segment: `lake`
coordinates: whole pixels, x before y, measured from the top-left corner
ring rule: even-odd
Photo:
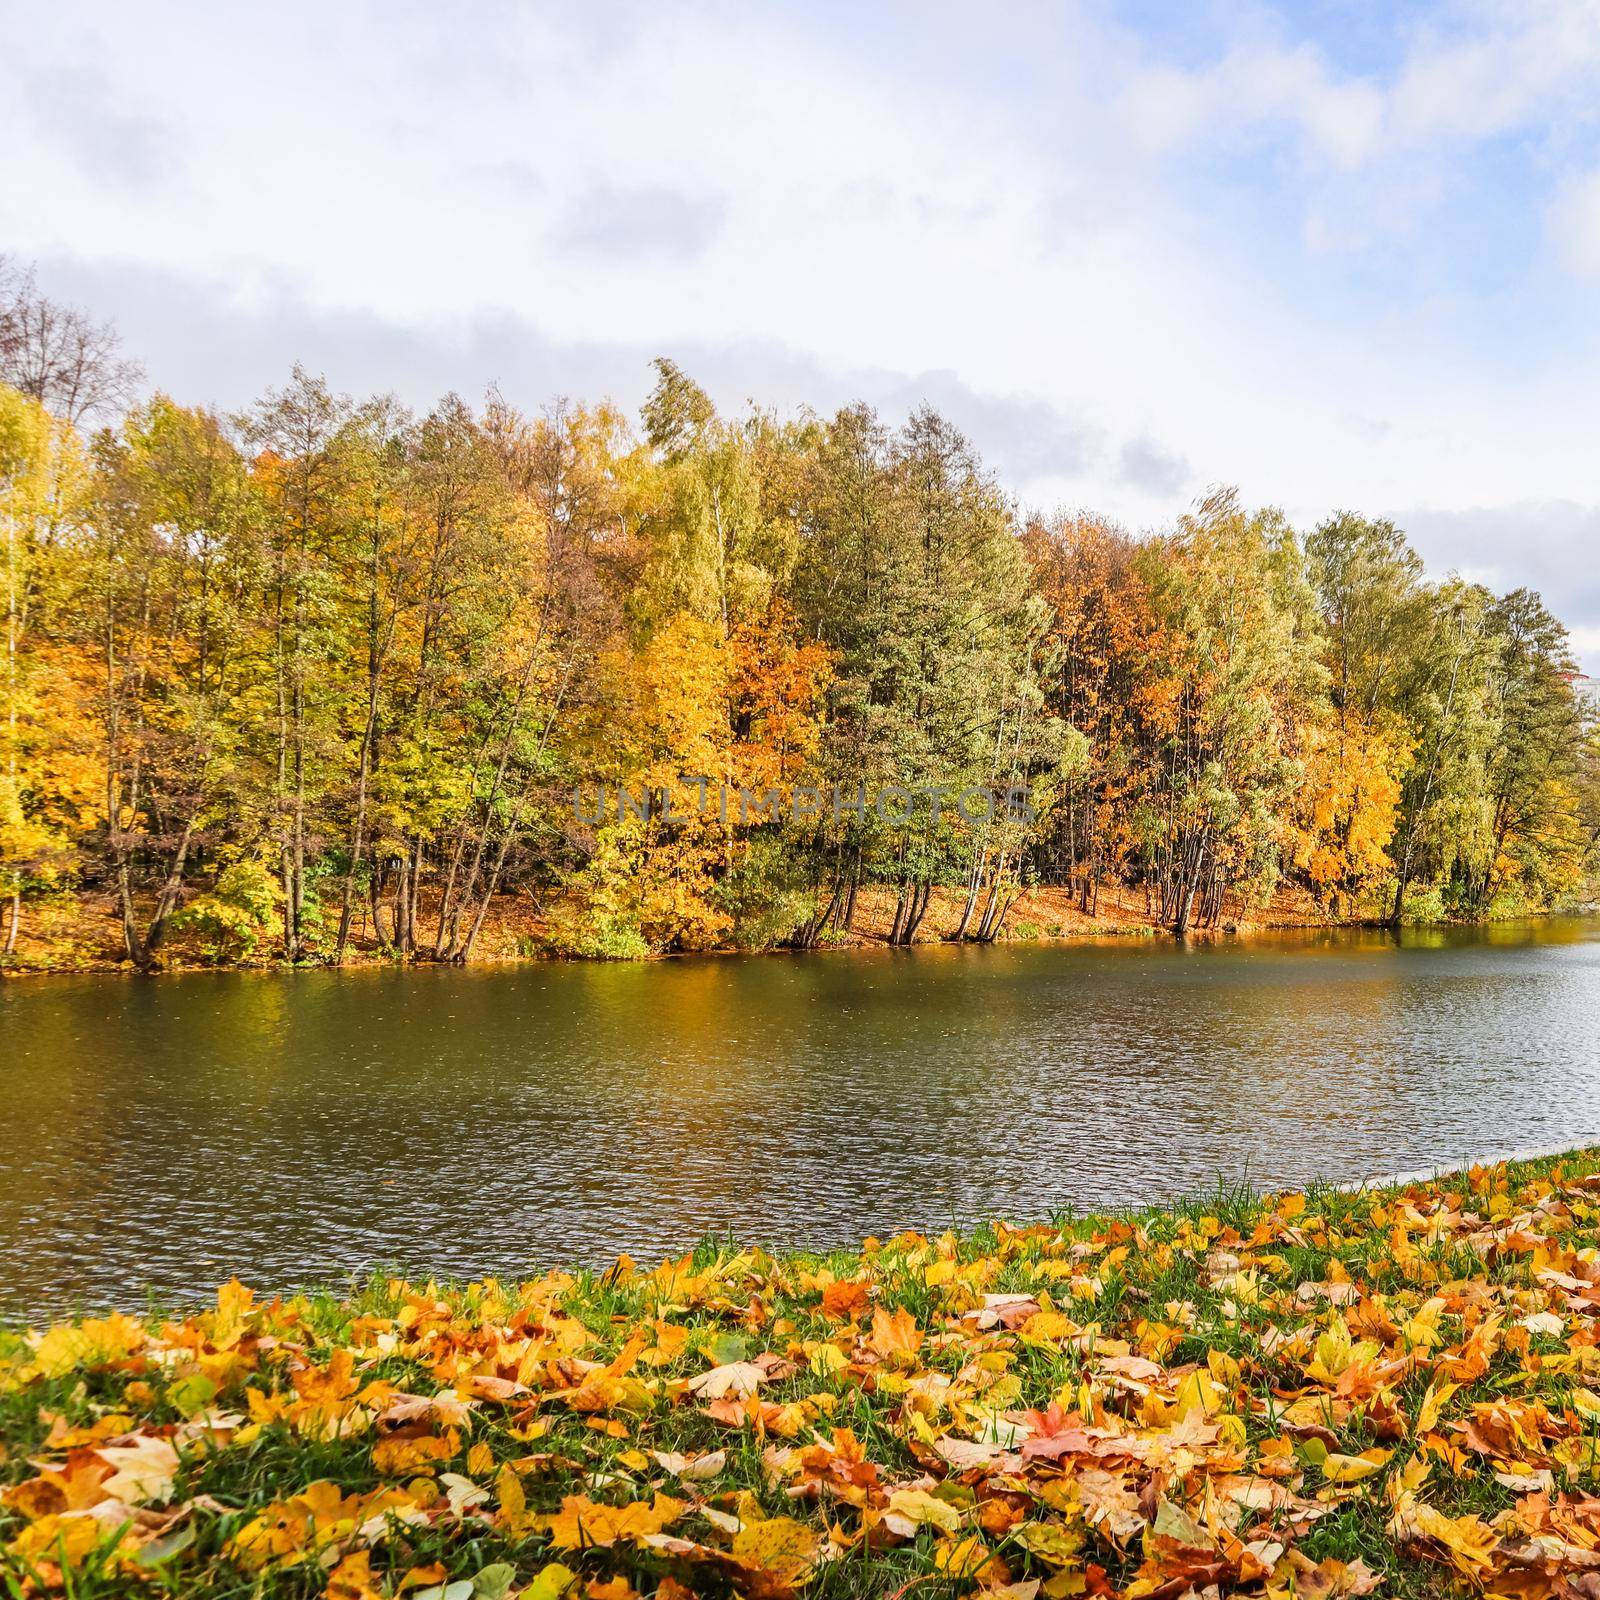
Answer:
[[[711,1230],[770,1245],[856,1243],[866,1234],[1152,1200],[1244,1177],[1265,1185],[1368,1178],[1600,1138],[1600,920],[1556,920],[1446,933],[1343,931],[1179,947],[1161,940],[683,960],[640,964],[29,979],[0,984],[0,1306],[9,1316],[141,1303],[146,1289],[188,1301],[235,1273],[262,1291],[341,1279],[376,1262],[455,1277],[681,1253]]]

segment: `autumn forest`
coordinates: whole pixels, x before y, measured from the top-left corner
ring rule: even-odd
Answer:
[[[1228,487],[1138,536],[1085,511],[1021,511],[950,422],[926,409],[897,425],[858,405],[829,416],[719,411],[692,376],[663,358],[637,424],[610,405],[555,401],[528,415],[493,388],[479,404],[449,394],[422,416],[384,395],[352,400],[303,369],[235,416],[145,391],[108,326],[52,302],[15,266],[0,289],[0,536],[5,618],[0,774],[0,945],[8,962],[81,961],[102,923],[127,963],[342,962],[360,954],[464,963],[514,913],[523,952],[602,956],[839,944],[868,929],[893,944],[935,937],[984,941],[1042,931],[1015,910],[1042,886],[1091,921],[1109,896],[1178,934],[1245,921],[1283,895],[1327,920],[1480,918],[1548,909],[1592,895],[1600,827],[1600,741],[1560,624],[1538,597],[1426,572],[1401,528],[1348,511],[1304,529]],[[693,805],[704,781],[781,798],[901,785],[919,797],[910,818],[887,820],[869,807],[753,817]],[[974,817],[938,799],[972,786],[1026,793],[1027,811]],[[583,799],[621,790],[647,802],[594,820]]]

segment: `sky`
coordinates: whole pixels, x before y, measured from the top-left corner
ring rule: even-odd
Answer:
[[[1338,508],[1397,520],[1435,571],[1539,590],[1568,624],[1587,671],[1600,663],[1600,0],[1063,1],[1057,4],[674,3],[472,4],[280,0],[273,6],[0,3],[0,251],[38,264],[41,289],[115,319],[152,382],[181,398],[237,409],[301,362],[348,393],[392,390],[421,409],[450,389],[473,398],[492,380],[525,409],[562,397],[639,405],[655,354],[671,355],[726,406],[830,409],[863,398],[894,418],[927,400],[961,425],[1023,508],[1090,508],[1138,530],[1164,527],[1212,486],[1227,484],[1308,526]]]

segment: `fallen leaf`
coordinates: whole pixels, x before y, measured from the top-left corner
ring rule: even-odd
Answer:
[[[700,1399],[713,1401],[728,1398],[744,1398],[753,1394],[760,1385],[768,1380],[766,1372],[755,1363],[741,1360],[714,1367],[690,1379],[688,1383],[689,1393]]]

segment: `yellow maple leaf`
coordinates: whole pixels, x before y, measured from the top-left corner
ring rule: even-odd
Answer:
[[[1445,1404],[1462,1385],[1454,1383],[1440,1383],[1436,1381],[1431,1383],[1424,1397],[1414,1425],[1414,1432],[1418,1437],[1431,1430],[1436,1424]]]
[[[640,1542],[649,1535],[659,1533],[683,1513],[686,1503],[658,1493],[651,1502],[637,1501],[618,1507],[595,1503],[582,1495],[565,1496],[560,1510],[544,1520],[556,1548],[579,1550],[594,1547],[608,1547],[620,1541]]]
[[[382,1592],[376,1587],[371,1569],[369,1551],[359,1550],[344,1556],[330,1572],[324,1593],[327,1600],[383,1600]]]
[[[103,1495],[132,1504],[150,1501],[164,1502],[171,1498],[180,1463],[177,1451],[169,1439],[141,1436],[126,1444],[99,1448],[97,1453],[114,1471],[101,1487]]]
[[[744,1522],[733,1538],[732,1553],[734,1559],[745,1566],[760,1569],[791,1585],[801,1585],[812,1575],[820,1549],[820,1539],[816,1532],[798,1521],[782,1516],[763,1520]]]
[[[767,1374],[763,1368],[753,1362],[737,1361],[716,1366],[691,1378],[688,1383],[689,1393],[700,1399],[713,1400],[728,1398],[744,1398],[754,1393],[761,1384],[767,1381]]]
[[[578,1581],[578,1574],[560,1562],[552,1562],[545,1565],[534,1577],[532,1583],[521,1591],[519,1600],[560,1600],[575,1588]]]
[[[1499,1535],[1473,1514],[1452,1519],[1408,1492],[1400,1497],[1388,1526],[1389,1534],[1403,1542],[1431,1542],[1443,1548],[1453,1564],[1467,1577],[1476,1577],[1493,1569],[1493,1552],[1499,1546]]]
[[[993,1571],[991,1551],[977,1535],[970,1535],[956,1542],[942,1541],[936,1546],[933,1557],[935,1570],[956,1579],[977,1580],[983,1578],[988,1571]]]
[[[1355,1483],[1381,1470],[1391,1457],[1392,1451],[1380,1449],[1372,1449],[1357,1455],[1350,1455],[1330,1452],[1323,1463],[1322,1470],[1325,1478],[1332,1483],[1341,1484]]]
[[[907,1309],[899,1308],[892,1313],[878,1305],[873,1312],[872,1331],[867,1341],[868,1346],[881,1356],[890,1358],[914,1356],[921,1345],[923,1333]]]
[[[425,1435],[413,1437],[399,1435],[381,1440],[372,1450],[373,1469],[384,1476],[399,1476],[430,1468],[434,1463],[453,1458],[459,1451],[459,1439],[452,1433],[445,1436]]]
[[[898,1489],[890,1496],[888,1510],[917,1525],[929,1525],[951,1534],[957,1533],[962,1519],[956,1507],[923,1489]]]

